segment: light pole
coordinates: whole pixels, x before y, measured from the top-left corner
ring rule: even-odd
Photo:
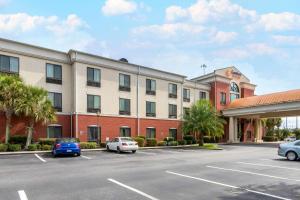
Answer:
[[[203,64],[200,66],[203,70],[203,75],[207,74],[206,73],[206,71],[207,65]]]
[[[97,143],[99,143],[100,142],[101,144],[101,135],[99,134],[100,132],[99,123],[100,111],[98,110],[96,114],[97,116],[97,136],[98,140],[97,138]]]

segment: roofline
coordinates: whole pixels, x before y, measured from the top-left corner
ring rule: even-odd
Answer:
[[[162,73],[166,73],[174,76],[178,76],[178,77],[186,79],[188,77],[183,75],[182,75],[161,70],[155,68],[149,67],[144,66],[136,64],[124,62],[119,60],[114,59],[105,57],[98,55],[97,55],[90,53],[80,51],[72,49],[71,49],[67,52],[70,54],[71,52],[78,53],[89,56],[98,58],[103,59],[114,62],[125,64],[137,67],[141,67],[146,69],[156,71]]]

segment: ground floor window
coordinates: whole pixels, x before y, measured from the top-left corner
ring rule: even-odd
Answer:
[[[91,142],[99,142],[100,138],[100,127],[95,126],[92,126],[88,127],[88,141]]]
[[[62,126],[48,126],[47,130],[47,134],[48,138],[61,138],[62,136]]]
[[[154,128],[147,128],[146,131],[146,138],[156,138],[156,129]]]
[[[120,130],[120,137],[131,137],[131,128],[127,127],[121,127]]]
[[[173,128],[172,128],[170,129],[169,130],[169,137],[171,137],[175,139],[173,140],[177,140],[177,129]]]

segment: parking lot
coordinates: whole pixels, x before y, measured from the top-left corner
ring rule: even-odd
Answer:
[[[83,152],[81,157],[64,157],[54,158],[47,154],[7,155],[0,156],[0,200],[50,200],[73,199],[96,200],[102,199],[119,200],[150,199],[154,200],[175,199],[201,199],[205,200],[218,199],[222,200],[241,199],[259,200],[264,199],[292,199],[296,200],[300,199],[300,161],[290,162],[277,156],[277,149],[272,147],[236,145],[225,145],[223,151],[212,151],[197,149],[162,149],[142,150],[134,154],[127,153],[117,154],[113,152],[100,151],[90,152]]]

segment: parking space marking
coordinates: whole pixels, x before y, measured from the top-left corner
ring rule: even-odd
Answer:
[[[257,166],[261,166],[275,168],[285,169],[292,170],[300,171],[300,169],[298,168],[292,168],[288,167],[278,166],[263,164],[250,163],[246,162],[237,162],[235,163],[249,165]]]
[[[294,179],[290,179],[288,178],[275,176],[264,174],[252,172],[239,170],[234,169],[224,168],[213,166],[206,166],[206,167],[214,169],[222,170],[226,171],[230,171],[235,172],[248,174],[262,176],[272,178],[284,180],[286,180],[300,182],[300,180]]]
[[[81,157],[86,159],[91,160],[91,158],[86,156],[81,155]]]
[[[191,176],[178,173],[170,171],[166,171],[166,173],[167,173],[179,176],[196,180],[213,184],[218,185],[235,189],[240,189],[248,192],[257,194],[270,197],[277,199],[286,200],[292,200],[287,198],[286,198],[270,194],[257,191],[252,190],[239,187],[222,183],[209,180],[196,177]]]
[[[139,151],[136,153],[140,154],[153,155],[158,155],[156,153],[146,152]]]
[[[20,199],[21,200],[28,200],[27,196],[24,190],[19,190],[18,192]]]
[[[47,162],[47,161],[37,154],[34,154],[37,158],[43,162]]]
[[[149,199],[154,200],[160,200],[156,198],[141,191],[136,189],[124,184],[113,179],[109,178],[108,181],[112,182],[118,185],[130,190],[139,194]]]

